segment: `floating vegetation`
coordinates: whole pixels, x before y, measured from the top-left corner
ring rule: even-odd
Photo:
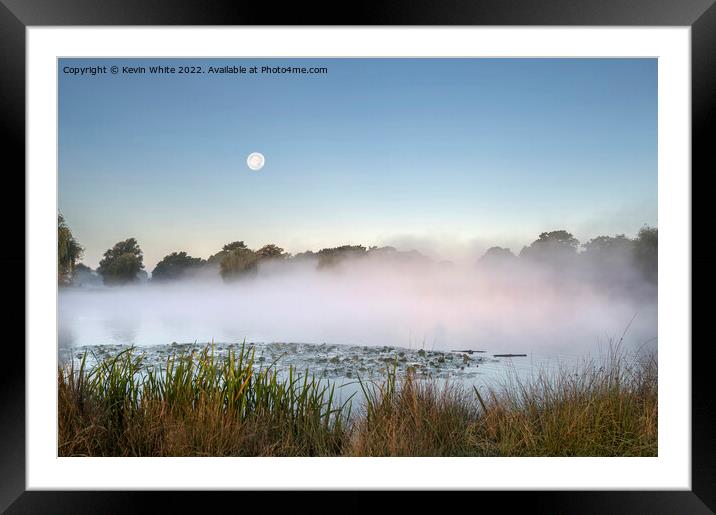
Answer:
[[[397,370],[402,373],[409,368],[430,369],[430,374],[436,378],[446,378],[458,375],[462,377],[476,376],[479,372],[475,365],[499,361],[483,356],[472,356],[467,352],[460,351],[459,353],[420,349],[411,349],[392,346],[361,346],[300,343],[296,342],[283,342],[261,343],[246,343],[256,354],[255,365],[275,364],[280,373],[289,368],[308,369],[327,378],[352,378],[359,374],[364,377],[374,377],[380,374],[380,369],[397,362]],[[79,360],[86,353],[90,364],[126,350],[130,346],[116,345],[98,345],[77,347],[60,354],[60,360],[66,362]],[[168,356],[177,352],[189,352],[201,349],[204,345],[196,343],[181,343],[173,342],[169,345],[144,346],[140,348],[146,363],[153,364],[164,362]],[[214,343],[213,348],[217,356],[227,356],[231,351],[241,347],[242,343]],[[468,372],[460,366],[469,364],[473,365]]]

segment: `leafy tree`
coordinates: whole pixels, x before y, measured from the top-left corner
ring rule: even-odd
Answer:
[[[71,283],[74,286],[96,285],[101,284],[102,280],[90,267],[82,263],[78,263],[75,267]]]
[[[106,285],[114,285],[130,283],[138,281],[140,271],[144,268],[143,259],[143,254],[135,238],[128,239],[117,243],[105,252],[97,270]]]
[[[238,279],[242,277],[247,277],[255,275],[258,269],[259,256],[254,252],[247,248],[243,248],[239,247],[225,254],[221,260],[220,265],[220,274],[225,281],[229,281]]]
[[[580,260],[588,266],[582,269],[584,276],[605,288],[621,290],[632,288],[634,277],[634,242],[623,234],[614,236],[598,236],[583,244],[584,251],[580,255]]]
[[[82,257],[84,250],[76,240],[72,234],[62,215],[58,215],[58,283],[65,286],[71,282],[75,267],[76,262]]]
[[[579,242],[572,234],[564,230],[558,230],[554,231],[541,233],[538,239],[534,241],[531,245],[522,249],[519,256],[537,261],[558,264],[560,264],[569,259],[576,256]]]
[[[381,247],[375,246],[371,246],[368,250],[369,253],[374,254],[383,255],[396,253],[397,251],[396,247],[390,246],[385,246]]]
[[[287,257],[283,249],[274,244],[267,244],[255,252],[259,259],[281,259]]]
[[[78,263],[75,267],[75,272],[76,274],[85,273],[92,273],[92,269],[88,266],[83,263]]]
[[[246,244],[242,241],[234,241],[223,246],[222,250],[228,252],[233,251],[239,249],[247,249],[247,248]]]
[[[633,265],[634,241],[623,235],[609,236],[599,236],[583,244],[584,251],[582,255],[588,262],[606,272],[611,268],[614,273],[619,268],[624,269],[629,268],[630,270]]]
[[[373,246],[368,249],[367,254],[369,257],[376,258],[382,263],[398,265],[422,263],[426,263],[430,261],[430,259],[416,250],[400,251],[392,246],[385,246],[381,247]]]
[[[297,262],[310,260],[316,258],[317,254],[312,251],[308,250],[303,252],[298,253],[293,256],[292,260]]]
[[[633,248],[633,241],[623,234],[612,237],[610,236],[598,236],[581,245],[585,250],[585,255],[608,255],[624,251],[631,252]]]
[[[334,266],[346,259],[351,258],[356,258],[365,257],[367,254],[367,249],[361,245],[344,245],[333,248],[325,248],[319,251],[318,254],[319,259],[318,268],[322,268]]]
[[[516,259],[516,257],[509,248],[504,248],[497,246],[493,246],[487,250],[483,256],[479,260],[480,264],[492,266],[493,265],[500,265],[512,262]]]
[[[640,268],[645,277],[651,282],[656,284],[658,279],[658,228],[647,226],[646,225],[640,229],[634,242],[634,257],[638,268]]]
[[[233,241],[235,242],[228,243],[223,246],[221,251],[211,256],[207,259],[206,263],[210,265],[219,265],[224,258],[226,256],[233,251],[239,249],[247,249],[247,247],[243,241]]]
[[[168,281],[180,279],[193,272],[198,271],[205,262],[203,259],[191,257],[185,251],[174,252],[166,256],[157,264],[152,273],[152,281]]]
[[[140,270],[137,274],[137,278],[136,280],[141,283],[145,283],[149,282],[149,278],[148,273],[144,270]]]

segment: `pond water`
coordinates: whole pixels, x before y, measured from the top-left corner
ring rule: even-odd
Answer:
[[[394,367],[398,375],[411,371],[416,379],[434,381],[440,386],[448,384],[481,388],[493,386],[516,376],[525,379],[539,371],[553,372],[565,367],[572,369],[580,364],[579,356],[572,355],[527,355],[503,356],[469,350],[442,351],[385,346],[360,346],[302,343],[262,343],[250,342],[235,343],[211,342],[216,356],[226,356],[230,350],[237,352],[242,348],[254,350],[256,370],[273,367],[284,380],[290,367],[295,371],[294,377],[301,377],[306,373],[320,379],[324,385],[335,385],[335,398],[340,404],[350,398],[359,401],[363,398],[361,383],[368,387],[372,384],[381,384],[387,376],[387,371]],[[134,347],[135,355],[143,355],[143,363],[159,370],[163,369],[170,355],[201,351],[207,344],[191,343]],[[60,348],[60,362],[78,364],[85,355],[90,366],[100,360],[114,356],[130,347],[126,345],[107,344]]]

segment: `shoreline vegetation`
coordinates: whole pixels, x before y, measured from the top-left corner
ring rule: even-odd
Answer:
[[[338,401],[334,385],[309,373],[289,369],[280,375],[274,364],[260,368],[254,360],[254,348],[245,346],[219,358],[210,344],[198,351],[173,353],[162,367],[147,365],[133,347],[88,366],[86,352],[80,361],[58,367],[58,455],[66,456],[657,456],[657,365],[655,356],[627,357],[617,343],[600,362],[585,363],[576,369],[549,373],[538,371],[528,380],[509,375],[503,383],[484,389],[468,388],[458,383],[421,379],[410,373],[399,373],[394,367],[379,381],[359,380],[363,398]]]

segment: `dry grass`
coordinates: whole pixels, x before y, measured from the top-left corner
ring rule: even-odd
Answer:
[[[512,376],[503,384],[483,392],[450,384],[418,379],[409,374],[398,378],[394,369],[381,383],[361,382],[365,400],[356,412],[334,402],[333,389],[307,374],[298,377],[292,369],[283,381],[272,367],[255,370],[252,350],[244,350],[219,359],[209,346],[201,352],[171,356],[162,371],[143,365],[141,356],[126,352],[88,368],[84,359],[77,369],[59,369],[59,454],[65,456],[657,456],[657,365],[654,358],[627,359],[617,350],[600,364],[585,364],[577,371],[562,370],[555,374],[540,373],[526,381]]]
[[[473,454],[467,445],[467,438],[472,424],[479,418],[475,400],[463,389],[448,383],[440,384],[434,381],[417,379],[410,372],[398,381],[393,370],[383,383],[362,384],[366,401],[359,415],[354,421],[349,455],[358,456],[456,456]]]
[[[536,378],[528,381],[513,380],[500,388],[489,391],[485,400],[486,408],[480,418],[472,425],[469,438],[471,447],[481,449],[486,455],[501,456],[657,456],[657,367],[654,358],[646,358],[627,364],[621,357],[613,356],[608,364],[599,366],[590,364],[573,373],[563,370],[555,374],[539,373]]]

